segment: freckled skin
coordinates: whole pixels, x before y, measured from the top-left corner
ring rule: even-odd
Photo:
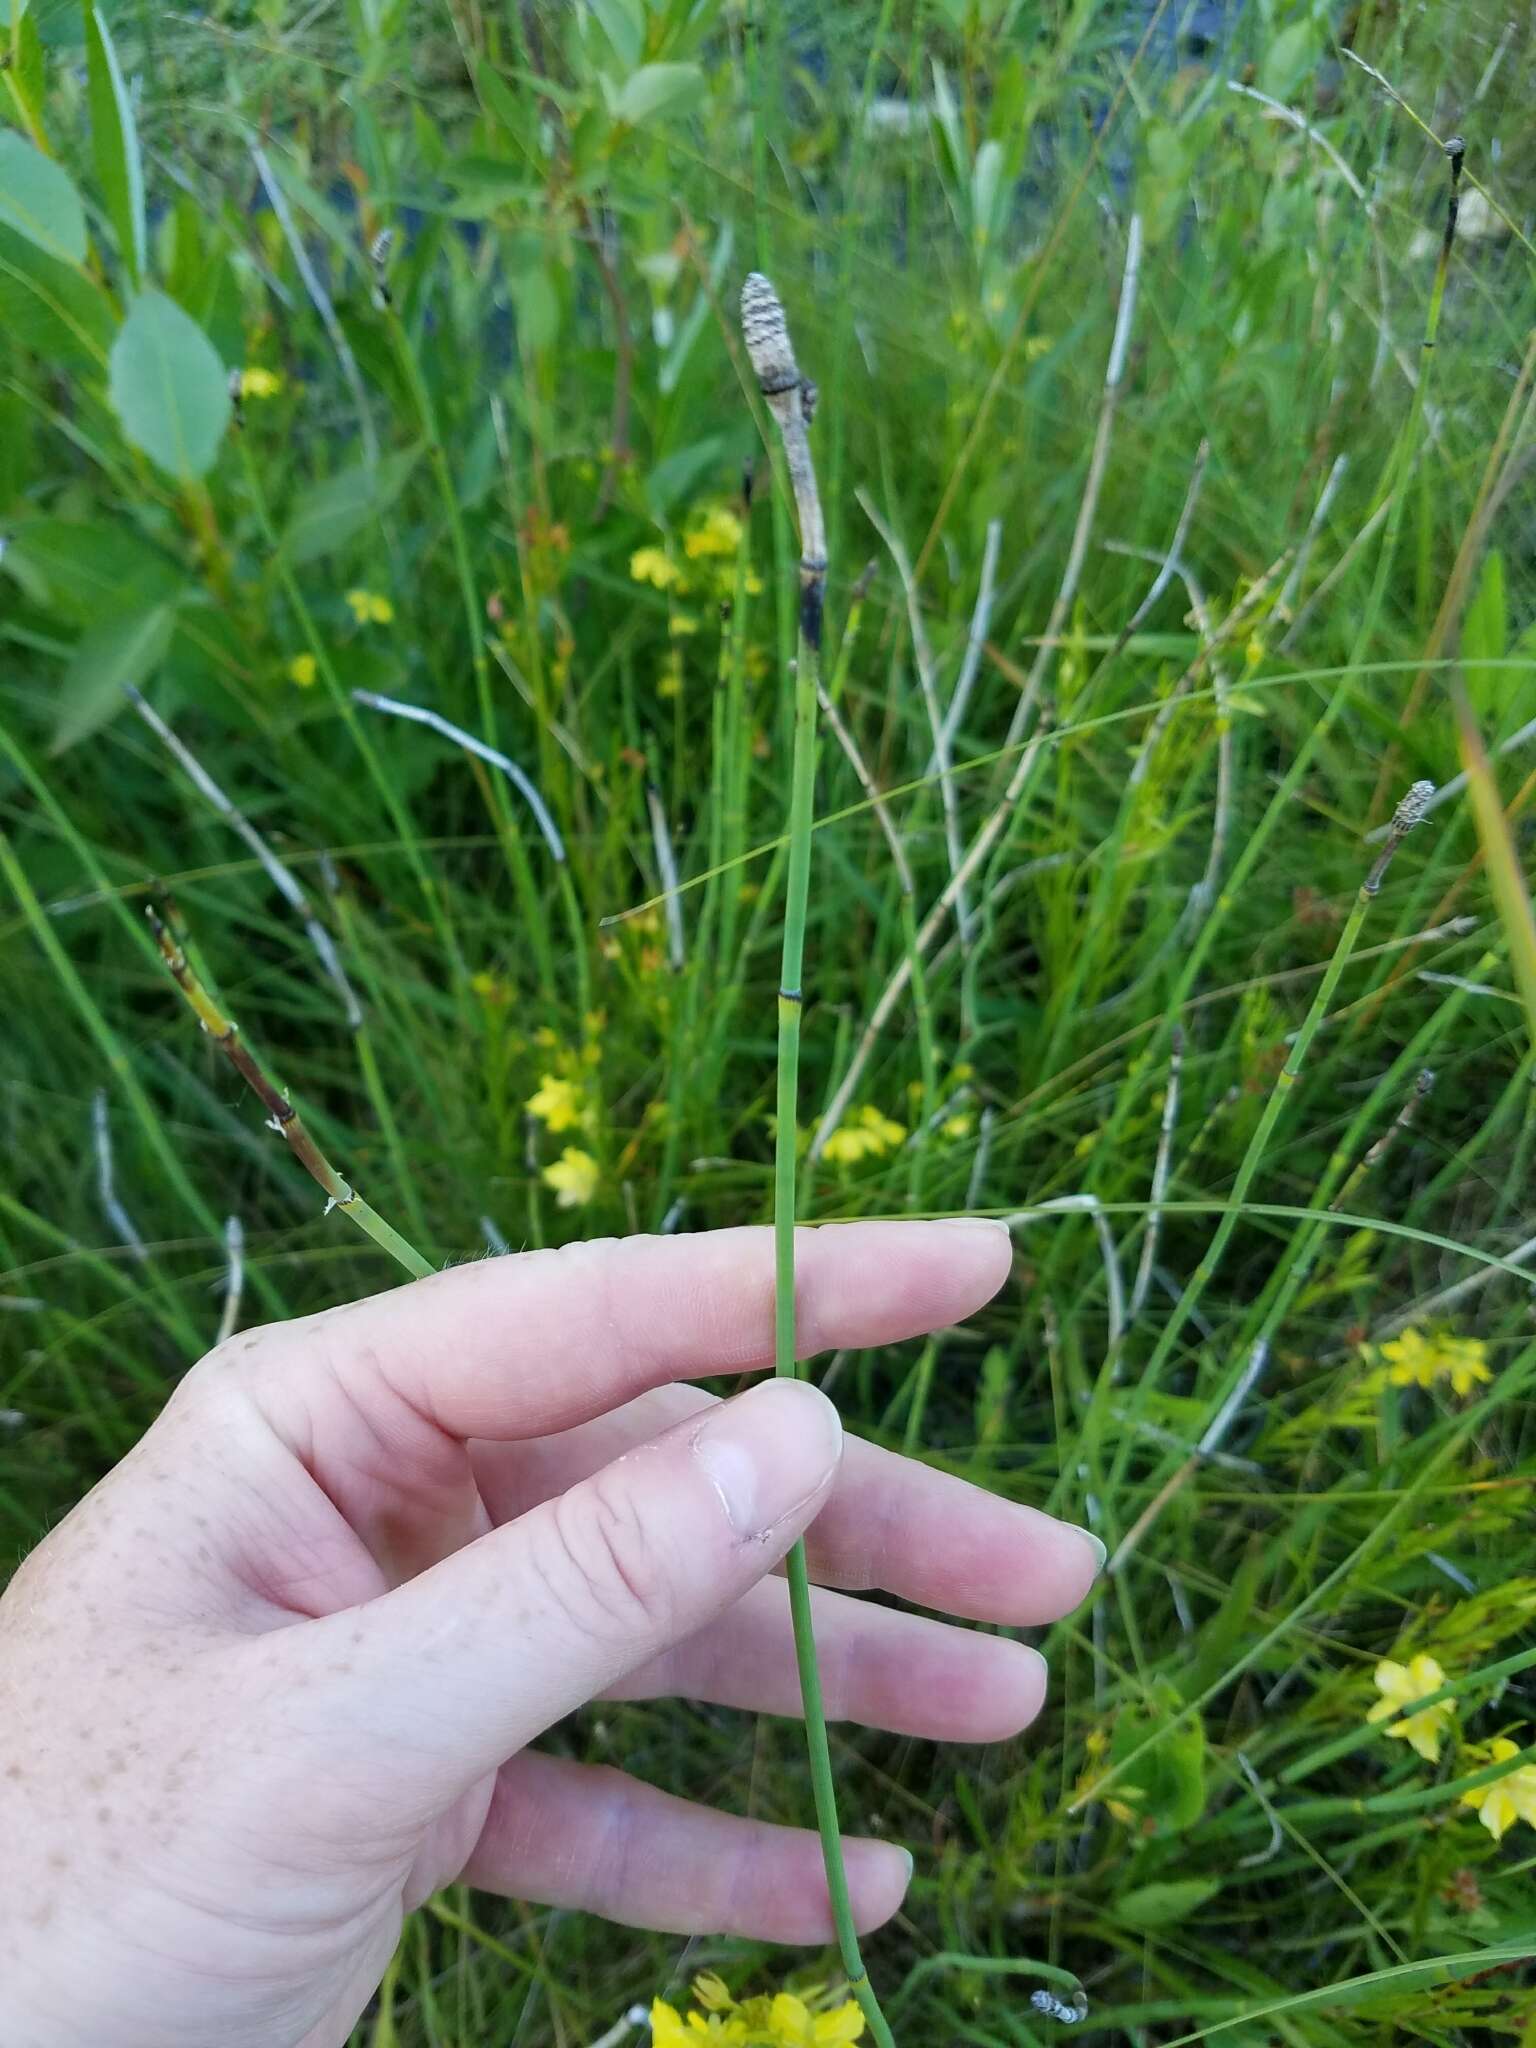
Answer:
[[[771,1382],[722,1407],[680,1379],[762,1366],[772,1354],[770,1234],[745,1231],[574,1247],[456,1269],[364,1304],[235,1339],[187,1376],[148,1435],[24,1562],[0,1602],[0,2048],[341,2048],[379,1983],[407,1910],[451,1880],[668,1930],[822,1944],[832,1934],[815,1836],[696,1809],[630,1779],[530,1754],[528,1744],[587,1698],[673,1694],[793,1712],[797,1684],[782,1585],[765,1575],[809,1523],[813,1572],[830,1585],[885,1586],[918,1604],[1012,1625],[1056,1618],[1089,1589],[1093,1564],[1075,1531],[862,1445],[841,1459],[835,1420],[812,1387]],[[997,1741],[1037,1710],[1044,1678],[1019,1645],[822,1593],[817,1614],[835,1712],[926,1737]],[[865,1348],[953,1323],[979,1305],[1007,1274],[1006,1245],[920,1223],[805,1234],[798,1309],[817,1345]],[[851,1842],[848,1874],[859,1923],[875,1926],[898,1907],[907,1876],[900,1851]],[[698,1446],[717,1431],[752,1468],[748,1502],[780,1504],[747,1532],[731,1516]]]

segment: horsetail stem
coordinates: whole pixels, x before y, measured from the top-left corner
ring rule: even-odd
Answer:
[[[230,1018],[190,962],[179,936],[152,906],[145,913],[166,967],[201,1026],[254,1093],[268,1114],[270,1128],[282,1137],[298,1162],[327,1195],[327,1208],[340,1211],[415,1278],[429,1277],[435,1269],[343,1178],[317,1144],[290,1101],[270,1079]]]
[[[775,1139],[775,1371],[778,1376],[796,1377],[795,1273],[796,1145],[799,1050],[804,996],[802,977],[813,820],[817,703],[826,563],[823,515],[807,433],[815,408],[816,388],[798,369],[779,297],[766,277],[752,272],[741,289],[741,324],[749,361],[781,437],[800,530],[799,614],[782,966],[778,1005],[777,1125]],[[809,1762],[830,1900],[844,1969],[878,2048],[893,2048],[893,2038],[864,1969],[847,1888],[811,1610],[804,1541],[796,1541],[786,1563]]]

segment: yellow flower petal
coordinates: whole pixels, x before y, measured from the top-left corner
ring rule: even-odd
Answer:
[[[287,675],[294,684],[306,688],[313,685],[317,676],[317,662],[313,654],[305,652],[295,655],[288,664]]]
[[[650,2013],[653,2048],[689,2048],[688,2036],[680,2016],[671,2005],[658,1998],[653,2000]]]
[[[740,544],[742,529],[741,520],[726,507],[718,506],[707,511],[701,523],[690,529],[684,536],[684,550],[690,559],[734,554]]]
[[[1384,1698],[1368,1711],[1366,1719],[1374,1724],[1400,1712],[1402,1708],[1440,1689],[1447,1681],[1438,1660],[1423,1652],[1414,1656],[1406,1667],[1392,1660],[1383,1660],[1375,1670],[1375,1683]],[[1454,1703],[1446,1701],[1396,1720],[1384,1730],[1389,1738],[1406,1740],[1427,1762],[1438,1762],[1443,1732],[1454,1718]]]
[[[808,2048],[813,2038],[811,2034],[811,2016],[805,2003],[795,1995],[781,1992],[773,1998],[769,2016],[769,2023],[773,2042],[785,2048]]]
[[[907,1134],[904,1126],[885,1116],[872,1105],[861,1108],[858,1119],[873,1141],[873,1149],[882,1152],[893,1149],[903,1143]]]
[[[851,2000],[815,2017],[812,2040],[817,2044],[845,2044],[860,2041],[864,2032],[865,2018],[856,2001]]]
[[[597,1192],[600,1176],[598,1164],[591,1154],[579,1148],[567,1147],[558,1160],[544,1169],[542,1179],[557,1195],[557,1207],[572,1208],[590,1203]]]
[[[579,1092],[571,1081],[552,1074],[545,1074],[540,1077],[540,1087],[525,1103],[525,1108],[555,1133],[574,1128],[581,1122],[582,1106]]]
[[[261,366],[248,366],[240,370],[240,396],[245,399],[264,400],[275,396],[282,390],[283,380],[280,374]]]
[[[730,2012],[735,2002],[727,1986],[716,1972],[702,1972],[694,1979],[693,1994],[695,2002],[707,2011]]]
[[[631,555],[629,569],[631,580],[652,585],[657,589],[664,591],[681,583],[682,575],[678,567],[661,548],[652,545],[640,548]]]

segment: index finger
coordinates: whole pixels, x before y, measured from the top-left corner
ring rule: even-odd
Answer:
[[[285,1326],[282,1352],[262,1374],[269,1397],[290,1386],[311,1414],[318,1352],[350,1403],[366,1415],[402,1404],[452,1437],[509,1440],[567,1429],[666,1381],[759,1369],[773,1362],[774,1236],[768,1227],[743,1227],[693,1235],[593,1241],[481,1261]],[[1011,1248],[1006,1228],[983,1218],[948,1222],[868,1222],[796,1231],[796,1336],[800,1357],[834,1346],[869,1348],[940,1328],[971,1314],[997,1291],[1009,1270]]]

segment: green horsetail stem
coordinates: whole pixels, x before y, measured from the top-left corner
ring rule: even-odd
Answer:
[[[415,1278],[429,1277],[435,1270],[339,1173],[319,1147],[292,1103],[269,1078],[236,1027],[193,967],[179,938],[152,907],[146,907],[146,915],[165,965],[200,1024],[268,1112],[270,1125],[326,1195],[328,1208],[342,1213]]]
[[[812,838],[819,672],[826,564],[824,524],[807,431],[815,409],[816,388],[797,368],[782,305],[768,279],[755,272],[744,281],[741,296],[742,333],[752,368],[781,437],[800,530],[799,609],[782,969],[778,1003],[777,1123],[775,1141],[775,1371],[778,1376],[796,1377],[795,1256],[797,1094],[803,998],[803,964]],[[863,2012],[878,2048],[895,2048],[892,2035],[864,1968],[848,1894],[812,1619],[809,1579],[804,1542],[796,1541],[787,1558],[787,1574],[809,1762],[831,1906],[849,1988]]]

